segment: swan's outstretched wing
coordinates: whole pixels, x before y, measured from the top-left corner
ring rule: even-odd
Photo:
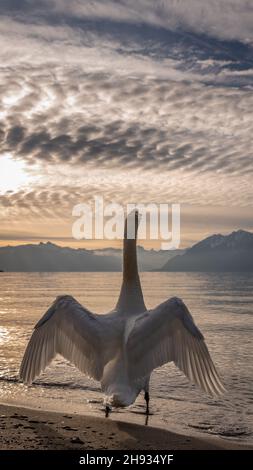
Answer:
[[[184,372],[191,382],[195,383],[205,391],[213,396],[219,396],[225,391],[211,358],[206,345],[202,334],[196,326],[190,313],[185,305],[180,299],[172,298],[157,307],[153,310],[148,311],[138,317],[135,321],[126,339],[126,352],[128,363],[130,378],[135,379],[148,375],[152,370],[168,362],[173,361],[180,370]]]
[[[36,325],[25,352],[20,369],[20,377],[24,383],[30,383],[43,372],[46,367],[58,353],[60,354],[89,376],[98,380],[101,378],[103,369],[103,359],[101,343],[101,320],[83,307],[71,296],[62,296],[57,298],[45,314]]]

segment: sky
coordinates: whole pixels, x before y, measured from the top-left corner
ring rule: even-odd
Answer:
[[[95,195],[102,196],[106,202],[127,203],[181,203],[181,248],[185,247],[213,233],[228,233],[237,229],[253,230],[252,217],[253,187],[252,183],[253,87],[253,4],[251,0],[99,0],[0,0],[0,245],[17,244],[50,240],[61,245],[91,247],[113,246],[112,241],[74,241],[71,235],[73,206],[80,203],[89,203]],[[144,246],[157,246],[149,241]]]

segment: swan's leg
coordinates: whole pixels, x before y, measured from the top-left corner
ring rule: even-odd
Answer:
[[[144,398],[146,402],[146,415],[149,415],[149,399],[150,401],[149,392],[147,391],[145,391]]]
[[[106,418],[109,417],[109,414],[111,410],[110,406],[106,405],[105,410],[105,416]]]
[[[148,417],[149,413],[149,399],[150,401],[149,391],[150,375],[146,377],[143,389],[144,389],[144,398],[146,402],[146,414]]]

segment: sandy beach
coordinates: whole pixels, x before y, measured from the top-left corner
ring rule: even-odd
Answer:
[[[60,450],[75,449],[79,450],[83,449],[88,450],[100,449],[121,450],[211,450],[233,449],[245,450],[250,448],[237,443],[216,438],[202,438],[183,435],[153,427],[145,426],[102,418],[45,411],[41,411],[13,406],[0,405],[0,450],[25,449]]]

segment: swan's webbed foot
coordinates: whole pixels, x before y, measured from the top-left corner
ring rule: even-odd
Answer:
[[[111,407],[107,405],[106,404],[105,411],[105,417],[108,418],[111,411]]]

